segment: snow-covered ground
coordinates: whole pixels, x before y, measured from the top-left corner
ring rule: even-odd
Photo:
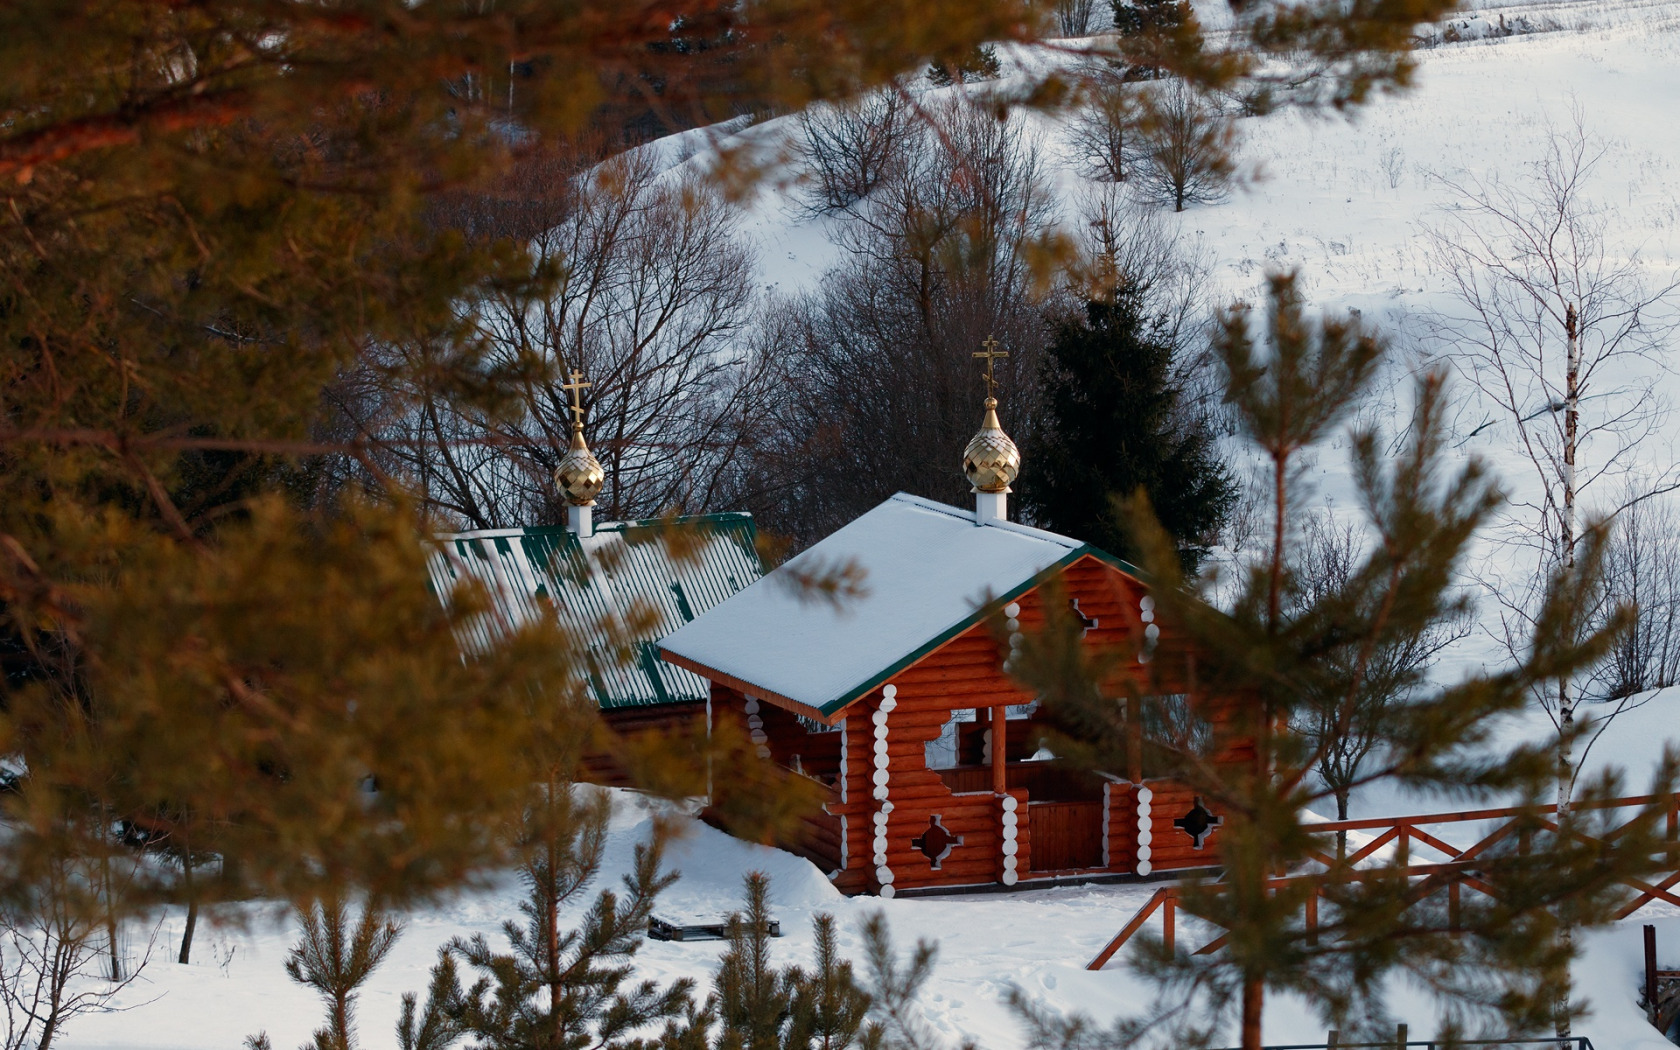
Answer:
[[[927,1019],[953,1043],[969,1038],[986,1050],[1020,1047],[1025,1037],[1003,1000],[1013,986],[1058,1011],[1084,1011],[1105,1020],[1147,1009],[1151,992],[1116,963],[1097,973],[1083,966],[1147,900],[1155,886],[1131,884],[1067,886],[1030,892],[890,900],[841,897],[814,866],[787,853],[739,841],[696,822],[672,852],[671,863],[683,876],[659,903],[658,914],[688,921],[715,920],[738,906],[744,874],[755,869],[771,875],[774,912],[787,936],[775,943],[781,965],[811,959],[810,919],[821,911],[838,917],[844,953],[858,957],[862,919],[883,910],[901,952],[922,937],[939,943],[939,964],[921,1003]],[[300,1045],[321,1022],[321,1009],[313,993],[289,981],[281,966],[296,929],[282,915],[252,914],[244,928],[200,928],[193,965],[172,962],[182,923],[178,913],[164,917],[151,963],[117,1002],[123,1012],[77,1019],[61,1044],[80,1049],[235,1048],[249,1034],[266,1029],[277,1048]],[[519,887],[512,881],[494,890],[469,895],[407,918],[407,928],[387,962],[370,978],[359,1009],[362,1045],[373,1048],[395,1045],[394,1026],[403,992],[423,992],[439,946],[454,937],[483,933],[498,944],[502,920],[516,918]],[[1667,1047],[1645,1023],[1636,1005],[1642,962],[1639,924],[1656,923],[1666,962],[1680,959],[1680,910],[1660,903],[1587,940],[1575,978],[1595,1013],[1576,1028],[1602,1049]],[[1679,689],[1666,691],[1613,724],[1588,763],[1595,767],[1614,760],[1635,769],[1648,768],[1665,739],[1680,738]],[[637,958],[642,974],[662,982],[689,975],[705,985],[721,951],[718,942],[648,942]],[[620,793],[600,885],[614,885],[630,864],[632,846],[646,836],[648,815],[638,797]],[[1268,1005],[1265,1035],[1272,1042],[1323,1041],[1320,1023],[1304,1004],[1275,996]],[[1432,1032],[1432,1007],[1416,990],[1398,987],[1390,1010],[1420,1038]],[[1469,828],[1432,829],[1449,840],[1472,841]],[[1512,734],[1545,733],[1538,717]]]
[[[1453,193],[1432,175],[1463,171],[1512,178],[1543,154],[1551,128],[1565,126],[1577,110],[1609,149],[1588,190],[1609,211],[1611,240],[1622,252],[1638,249],[1653,279],[1666,280],[1680,262],[1680,9],[1675,2],[1560,3],[1486,6],[1489,18],[1523,11],[1550,16],[1566,30],[1437,48],[1424,53],[1415,90],[1370,104],[1353,120],[1286,113],[1243,122],[1246,159],[1257,177],[1223,204],[1194,208],[1173,220],[1210,252],[1221,297],[1254,296],[1268,267],[1300,265],[1311,297],[1323,306],[1353,307],[1404,336],[1418,311],[1444,305],[1444,282],[1428,256],[1420,229],[1454,207]],[[785,853],[741,843],[697,824],[672,857],[683,876],[659,912],[684,917],[720,916],[735,904],[744,872],[757,869],[772,875],[775,910],[788,935],[776,945],[783,963],[810,958],[809,916],[827,910],[840,918],[846,949],[856,951],[860,918],[883,909],[902,948],[923,937],[940,942],[940,964],[922,1004],[928,1017],[953,1040],[965,1036],[992,1050],[1019,1046],[1024,1036],[1000,1000],[1013,984],[1058,1010],[1085,1010],[1105,1019],[1147,1005],[1146,990],[1117,967],[1092,974],[1082,966],[1147,898],[1153,886],[1082,886],[1014,894],[887,901],[840,898],[812,866]],[[164,919],[153,961],[120,1001],[126,1011],[76,1020],[61,1041],[68,1048],[235,1047],[250,1033],[266,1029],[278,1048],[300,1044],[320,1021],[315,996],[285,978],[281,962],[295,934],[288,924],[257,915],[245,928],[201,929],[194,965],[172,963],[181,917]],[[517,887],[511,884],[408,917],[405,935],[361,998],[360,1027],[364,1046],[390,1046],[401,993],[423,990],[438,946],[457,935],[499,936],[499,923],[516,914]],[[1589,937],[1576,979],[1596,1013],[1577,1028],[1601,1048],[1663,1047],[1634,1005],[1640,963],[1639,922],[1656,921],[1671,966],[1680,960],[1680,911],[1658,904],[1618,927]],[[808,287],[836,260],[827,220],[802,219],[785,194],[768,192],[752,204],[743,223],[758,248],[764,284],[788,291]],[[1590,758],[1629,767],[1636,790],[1664,742],[1680,742],[1680,691],[1670,690],[1613,724]],[[649,942],[638,959],[646,975],[662,980],[710,973],[719,945]],[[1314,1017],[1299,1004],[1277,999],[1268,1006],[1266,1037],[1279,1043],[1324,1038]],[[646,817],[627,798],[618,810],[605,880],[617,878]],[[1457,804],[1401,799],[1373,791],[1359,799],[1358,815]],[[1489,456],[1510,482],[1524,484],[1521,466],[1492,432],[1471,450]],[[1419,1036],[1431,1030],[1427,1005],[1401,988],[1393,1010]],[[674,161],[687,157],[701,140],[693,135],[660,144]],[[1319,479],[1327,496],[1346,492],[1332,464]],[[1544,731],[1540,716],[1511,732]],[[1657,371],[1645,381],[1673,386],[1669,373]],[[1029,115],[1043,125],[1054,147],[1055,122]],[[1670,441],[1657,443],[1652,456],[1673,455]],[[1458,658],[1475,662],[1487,653],[1471,649]]]

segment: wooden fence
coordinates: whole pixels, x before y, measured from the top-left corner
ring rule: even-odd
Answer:
[[[1554,819],[1536,819],[1556,816],[1556,806],[1508,808],[1332,822],[1314,826],[1314,832],[1328,836],[1345,831],[1379,832],[1373,839],[1340,861],[1320,852],[1315,858],[1336,871],[1284,875],[1267,881],[1271,889],[1306,885],[1303,924],[1310,937],[1318,930],[1318,898],[1323,886],[1331,880],[1350,881],[1365,878],[1359,870],[1346,870],[1392,844],[1395,864],[1367,872],[1370,878],[1391,878],[1395,868],[1404,868],[1407,876],[1422,881],[1413,887],[1418,900],[1442,891],[1447,894],[1449,925],[1458,911],[1461,892],[1466,888],[1495,897],[1498,891],[1479,874],[1474,861],[1493,847],[1517,835],[1523,849],[1522,836],[1535,830],[1560,831]],[[1156,913],[1161,915],[1162,937],[1169,950],[1175,948],[1179,891],[1175,884],[1160,888],[1086,967],[1101,970]],[[1622,881],[1635,894],[1614,916],[1619,920],[1658,900],[1680,907],[1680,850],[1670,850],[1669,861],[1677,869],[1654,882],[1631,878]],[[1577,805],[1577,809],[1623,809],[1665,804],[1668,840],[1680,844],[1680,794],[1669,796],[1633,796]],[[1471,845],[1462,849],[1423,829],[1427,826],[1499,820],[1504,823]],[[1223,948],[1228,938],[1222,934],[1197,949],[1194,954],[1207,954]],[[1638,818],[1611,829],[1600,842],[1614,843]],[[1440,855],[1438,859],[1419,859],[1415,854],[1420,850]]]

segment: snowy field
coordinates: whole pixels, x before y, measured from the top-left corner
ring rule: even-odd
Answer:
[[[1424,53],[1416,90],[1368,106],[1353,120],[1285,114],[1242,122],[1252,180],[1222,205],[1197,207],[1174,219],[1211,254],[1220,297],[1254,296],[1267,267],[1300,265],[1311,297],[1323,306],[1353,307],[1409,340],[1416,311],[1442,305],[1445,286],[1426,249],[1422,228],[1453,208],[1454,196],[1435,176],[1463,171],[1512,178],[1543,154],[1549,133],[1579,111],[1610,150],[1588,189],[1610,213],[1612,243],[1640,254],[1653,280],[1668,280],[1680,257],[1680,3],[1511,5],[1501,9],[1551,12],[1568,30],[1437,48]],[[953,1041],[969,1037],[988,1050],[1017,1048],[1024,1037],[1001,1000],[1013,984],[1058,1010],[1081,1009],[1104,1019],[1146,1006],[1145,990],[1117,967],[1091,974],[1082,965],[1152,893],[1153,886],[1084,886],[1014,894],[886,901],[840,898],[812,866],[785,853],[748,845],[697,824],[672,857],[684,876],[657,910],[664,915],[694,919],[722,916],[738,900],[743,873],[757,869],[772,875],[775,912],[788,935],[776,944],[781,964],[810,958],[809,916],[823,910],[839,916],[847,949],[856,951],[860,918],[884,909],[901,950],[922,937],[940,942],[940,964],[922,1005],[928,1017]],[[181,917],[165,917],[151,964],[120,1001],[122,1012],[76,1020],[59,1042],[69,1048],[235,1048],[247,1035],[266,1028],[278,1048],[297,1046],[320,1022],[314,994],[286,980],[281,964],[295,931],[271,915],[255,915],[245,928],[201,928],[193,965],[173,964]],[[365,1047],[391,1047],[400,994],[423,989],[440,943],[480,931],[497,940],[502,919],[516,915],[517,886],[508,885],[408,917],[405,935],[361,998],[360,1033]],[[1669,966],[1680,964],[1680,911],[1654,905],[1620,927],[1591,937],[1576,977],[1595,1014],[1576,1027],[1602,1050],[1665,1047],[1634,1007],[1640,963],[1639,923],[1657,921]],[[799,219],[785,198],[771,193],[754,202],[745,223],[760,252],[763,282],[789,290],[810,286],[835,259],[825,220]],[[1664,741],[1680,741],[1680,691],[1668,691],[1623,717],[1594,749],[1590,764],[1615,763],[1632,769],[1635,791]],[[710,974],[718,944],[649,943],[638,958],[645,975],[660,980]],[[1315,1019],[1298,1004],[1276,999],[1268,1007],[1266,1038],[1273,1043],[1325,1038]],[[622,871],[647,817],[625,796],[615,819],[607,879]],[[1392,1007],[1419,1038],[1431,1030],[1428,1004],[1401,988]],[[1487,454],[1510,481],[1522,483],[1519,467],[1493,433],[1462,451]],[[1356,815],[1417,809],[1421,802],[1370,794],[1359,799]],[[1328,497],[1343,490],[1328,464],[1320,481]],[[1658,443],[1651,456],[1673,456],[1673,440]],[[1662,372],[1647,381],[1672,387],[1675,378]],[[1538,718],[1512,732],[1542,732]],[[1042,120],[1053,147],[1057,128]]]

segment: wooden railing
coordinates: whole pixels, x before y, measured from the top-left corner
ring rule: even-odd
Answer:
[[[1320,852],[1314,858],[1333,871],[1297,873],[1267,880],[1271,889],[1306,884],[1303,922],[1309,938],[1318,930],[1318,899],[1322,886],[1333,879],[1342,882],[1392,877],[1395,868],[1404,868],[1408,877],[1422,879],[1417,898],[1447,892],[1449,925],[1455,922],[1463,887],[1494,897],[1498,892],[1477,873],[1475,859],[1514,835],[1519,837],[1519,848],[1527,849],[1521,837],[1535,830],[1560,831],[1555,820],[1535,818],[1556,817],[1557,806],[1519,807],[1383,818],[1370,818],[1317,824],[1311,830],[1321,835],[1382,829],[1380,834],[1340,861]],[[1622,920],[1655,900],[1680,906],[1680,894],[1674,891],[1680,880],[1680,793],[1672,796],[1635,796],[1577,804],[1576,809],[1626,809],[1663,804],[1666,808],[1666,831],[1670,842],[1669,863],[1675,870],[1654,883],[1629,877],[1622,882],[1636,893],[1614,916]],[[1169,951],[1175,947],[1179,890],[1175,884],[1160,888],[1086,967],[1100,970],[1158,912],[1162,916],[1162,937]],[[1503,824],[1468,847],[1460,848],[1429,832],[1423,827],[1503,819]],[[1392,843],[1396,864],[1364,873],[1353,867]],[[1638,816],[1610,830],[1601,841],[1574,831],[1586,841],[1614,842],[1632,827]],[[1418,864],[1412,855],[1416,846],[1442,855],[1440,860]],[[1194,951],[1205,955],[1223,948],[1229,935],[1221,935]]]
[[[1409,1047],[1424,1047],[1428,1050],[1445,1049],[1449,1047],[1514,1047],[1520,1050],[1594,1050],[1593,1041],[1583,1035],[1547,1035],[1547,1037],[1527,1038],[1496,1038],[1492,1040],[1455,1040],[1451,1043],[1439,1043],[1434,1040],[1409,1040],[1405,1042],[1371,1043],[1288,1043],[1279,1048],[1268,1045],[1259,1050],[1405,1050]]]

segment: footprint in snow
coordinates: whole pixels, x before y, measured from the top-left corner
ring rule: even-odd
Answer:
[[[1051,974],[1046,974],[1041,979],[1042,986],[1049,990],[1055,990],[1058,986],[1058,982],[1056,977]]]

